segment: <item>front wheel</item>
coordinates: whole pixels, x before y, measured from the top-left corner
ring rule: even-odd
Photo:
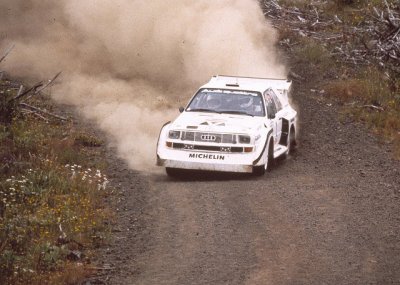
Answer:
[[[166,169],[165,169],[168,176],[173,177],[175,177],[179,175],[179,169],[174,168],[166,167]]]
[[[265,165],[260,165],[262,166],[257,166],[253,167],[253,175],[258,176],[263,176],[265,174],[266,170]]]
[[[253,169],[253,174],[256,176],[260,176],[264,175],[266,171],[271,171],[272,167],[274,163],[274,158],[273,154],[274,150],[273,145],[273,141],[271,140],[269,144],[267,162],[266,160],[266,164],[259,166],[255,166]]]

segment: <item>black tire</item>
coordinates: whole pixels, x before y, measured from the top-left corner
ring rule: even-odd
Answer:
[[[179,169],[166,167],[166,169],[165,169],[168,176],[172,177],[176,177],[178,176],[180,172],[179,173]]]
[[[296,144],[295,134],[295,130],[293,126],[290,130],[287,142],[287,150],[282,156],[283,159],[286,159],[288,156],[293,154],[295,150]]]
[[[273,140],[270,141],[270,142],[268,154],[268,161],[266,169],[267,172],[271,171],[274,165],[274,149]]]
[[[260,165],[262,166],[257,166],[253,167],[253,175],[256,176],[263,176],[265,173],[266,172],[265,165]]]
[[[288,147],[288,152],[286,152],[290,155],[294,153],[296,149],[296,135],[294,127],[292,127],[289,134]]]

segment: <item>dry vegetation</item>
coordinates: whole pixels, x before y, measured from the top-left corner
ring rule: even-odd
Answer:
[[[107,177],[102,173],[106,163],[99,158],[97,147],[103,142],[95,136],[77,129],[70,120],[59,120],[54,117],[25,111],[14,104],[11,120],[4,119],[0,124],[0,284],[75,284],[93,270],[90,264],[91,250],[103,243],[108,231],[104,222],[111,216],[103,203],[104,197],[109,194]],[[11,108],[7,104],[9,98],[15,98],[20,86],[3,79],[0,83],[0,107],[4,110]],[[52,106],[49,98],[44,95],[38,94],[26,102],[43,110],[51,110]]]
[[[397,159],[400,158],[400,5],[398,1],[364,1],[358,0],[314,1],[264,1],[263,5],[266,16],[271,19],[275,27],[280,30],[280,45],[287,50],[291,62],[293,79],[313,90],[320,98],[328,96],[338,101],[343,107],[343,114],[348,118],[364,122],[374,132],[388,141],[393,143]]]
[[[101,207],[103,198],[108,195],[107,178],[101,173],[105,166],[103,161],[95,159],[96,147],[104,143],[97,137],[76,129],[70,122],[30,108],[20,102],[13,102],[8,100],[24,93],[18,86],[6,80],[0,80],[0,279],[0,283],[30,284],[57,283],[76,283],[90,272],[90,250],[102,243],[106,232],[104,220],[109,217],[106,207]],[[290,53],[293,79],[311,88],[315,88],[318,96],[329,96],[342,104],[346,116],[365,122],[371,129],[393,143],[400,158],[400,73],[399,22],[400,6],[396,1],[358,1],[354,0],[318,1],[261,1],[266,15],[280,31],[280,45]],[[41,99],[31,98],[29,102],[43,110],[51,109],[48,99],[40,94],[42,84],[31,90]]]

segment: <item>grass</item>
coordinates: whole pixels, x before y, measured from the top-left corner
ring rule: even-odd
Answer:
[[[312,82],[310,88],[322,90],[331,98],[335,99],[343,106],[342,110],[345,115],[362,122],[385,141],[391,142],[394,147],[395,158],[400,159],[400,74],[390,68],[390,62],[382,65],[372,59],[368,64],[360,65],[355,65],[342,61],[340,56],[334,56],[335,42],[322,42],[311,37],[303,37],[286,26],[280,26],[280,40],[289,40],[292,45],[289,52],[293,59],[291,64],[295,72],[304,78],[308,82]],[[297,1],[283,0],[278,2],[284,6],[294,6],[308,14],[310,4],[318,8],[323,21],[330,21],[337,15],[343,23],[318,27],[318,33],[336,34],[352,26],[361,26],[374,15],[373,7],[385,10],[383,1],[344,0],[328,1]],[[364,35],[353,35],[346,40],[352,48],[357,49],[363,41]],[[394,9],[399,2],[388,0],[389,5]]]
[[[356,75],[352,78],[345,80],[339,80],[326,83],[325,88],[329,96],[338,100],[344,107],[344,112],[355,119],[363,122],[376,134],[383,137],[387,141],[392,142],[394,146],[395,157],[400,158],[400,94],[398,86],[399,80],[391,80],[384,74],[376,69],[367,67],[363,69]]]
[[[89,264],[92,250],[101,244],[107,236],[107,229],[104,222],[110,217],[109,211],[103,203],[103,198],[109,194],[107,177],[103,173],[104,161],[95,157],[96,149],[92,147],[100,144],[101,140],[80,130],[76,130],[73,124],[41,121],[35,118],[17,113],[10,125],[0,124],[0,274],[0,284],[76,284],[91,272]]]

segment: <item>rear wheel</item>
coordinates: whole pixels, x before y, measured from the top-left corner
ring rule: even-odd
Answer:
[[[287,144],[288,149],[287,154],[293,154],[294,150],[295,152],[296,142],[296,135],[294,127],[292,127],[289,134],[288,146]]]
[[[296,139],[295,130],[293,126],[290,130],[289,135],[287,142],[287,150],[282,157],[284,158],[284,159],[288,157],[288,155],[292,155],[294,153],[296,144]]]

